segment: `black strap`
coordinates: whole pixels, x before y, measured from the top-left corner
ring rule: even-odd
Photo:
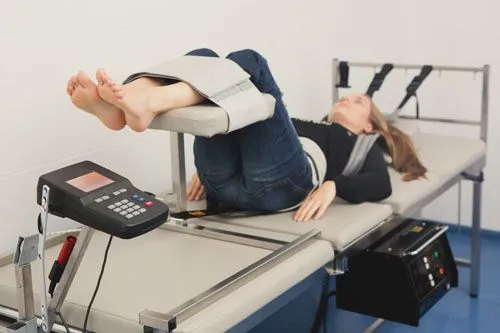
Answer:
[[[407,93],[399,105],[396,111],[397,112],[403,108],[406,104],[412,97],[417,97],[416,92],[423,82],[432,71],[433,69],[434,68],[430,65],[426,65],[424,66],[423,66],[420,73],[416,76],[413,79],[407,87],[406,89]],[[418,114],[418,109],[417,112]]]
[[[379,90],[387,76],[392,70],[394,65],[390,64],[384,64],[379,72],[375,74],[365,94],[372,98],[374,93]]]
[[[335,85],[338,88],[350,88],[349,83],[349,66],[347,62],[345,61],[341,61],[338,66],[339,76],[339,83]]]

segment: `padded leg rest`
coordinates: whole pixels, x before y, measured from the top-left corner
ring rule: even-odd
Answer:
[[[172,115],[172,111],[160,114],[153,123],[151,128],[188,133],[196,135],[211,136],[215,134],[231,132],[251,124],[271,117],[274,113],[274,98],[259,91],[250,80],[250,75],[230,59],[195,56],[183,56],[158,65],[146,71],[130,75],[123,83],[128,83],[141,77],[145,77],[187,82],[196,90],[218,106],[199,106],[182,109]]]
[[[150,125],[150,129],[163,130],[180,133],[188,133],[196,136],[211,137],[217,134],[223,134],[227,133],[231,130],[230,125],[230,120],[227,112],[222,108],[215,105],[210,105],[203,104],[171,110],[157,116]],[[262,94],[264,100],[266,104],[264,108],[270,116],[274,112],[275,102],[274,98],[268,94]]]

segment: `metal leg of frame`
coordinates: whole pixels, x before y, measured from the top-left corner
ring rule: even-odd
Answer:
[[[339,97],[339,93],[337,85],[338,83],[338,72],[339,60],[337,59],[333,59],[332,66],[332,102],[333,104],[338,101]]]
[[[173,190],[176,196],[176,206],[172,210],[176,212],[185,211],[187,207],[186,188],[186,173],[185,162],[184,139],[183,133],[176,133],[172,132],[170,135],[171,153],[172,176]]]
[[[375,330],[381,326],[385,321],[382,319],[376,319],[367,329],[362,332],[365,333],[371,333],[375,332]]]
[[[477,297],[479,293],[480,277],[480,255],[481,237],[480,233],[481,229],[481,206],[482,186],[482,182],[475,182],[473,188],[473,203],[472,222],[471,239],[471,243],[470,286],[470,295],[473,297]]]

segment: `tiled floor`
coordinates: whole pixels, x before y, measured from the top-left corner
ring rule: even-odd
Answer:
[[[422,318],[419,327],[415,327],[385,322],[374,332],[379,333],[412,333],[416,332],[441,333],[495,333],[500,332],[500,235],[489,235],[482,237],[481,258],[481,278],[480,293],[477,299],[469,298],[469,268],[459,268],[459,286],[451,291]],[[362,332],[375,320],[373,318],[335,309],[335,300],[332,299],[330,305],[331,314],[328,319],[328,332],[343,333],[353,333]],[[470,238],[467,232],[458,233],[456,229],[449,233],[449,239],[455,256],[469,259]]]

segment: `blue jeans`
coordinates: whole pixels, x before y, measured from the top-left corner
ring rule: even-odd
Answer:
[[[204,185],[209,199],[214,200],[225,208],[270,212],[291,207],[301,202],[313,187],[312,181],[311,168],[282,99],[282,94],[272,75],[265,58],[254,50],[242,50],[230,54],[226,57],[235,62],[251,76],[250,80],[263,93],[271,94],[276,100],[274,115],[270,118],[250,125],[227,134],[216,135],[210,138],[196,136],[194,146],[195,164],[201,181]],[[190,52],[186,55],[218,57],[214,51],[207,49],[199,49]]]

